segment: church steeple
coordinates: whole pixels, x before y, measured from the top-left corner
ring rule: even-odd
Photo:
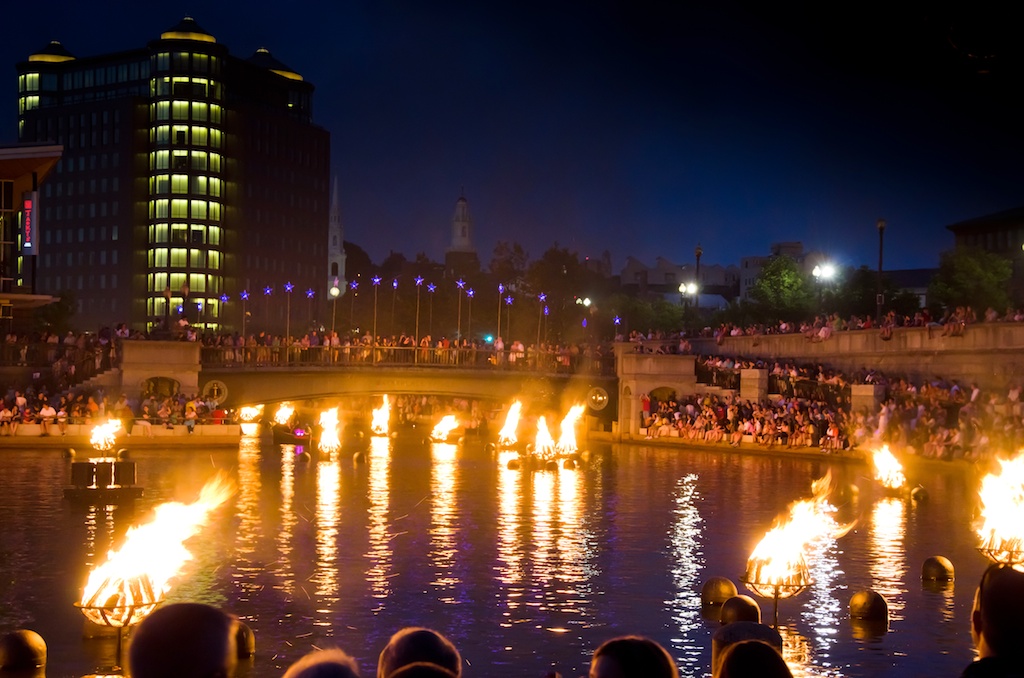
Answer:
[[[476,273],[480,268],[479,258],[472,242],[472,236],[473,224],[464,190],[456,202],[454,215],[452,221],[452,231],[451,242],[445,257],[446,268],[451,275],[460,275]]]
[[[329,214],[329,224],[327,253],[328,257],[328,274],[327,287],[329,299],[335,299],[343,294],[346,289],[345,271],[344,232],[341,220],[340,206],[337,177],[334,178]]]
[[[455,211],[452,223],[452,234],[449,252],[475,252],[472,242],[472,219],[469,211],[468,202],[464,195],[464,187],[459,199],[456,201]]]

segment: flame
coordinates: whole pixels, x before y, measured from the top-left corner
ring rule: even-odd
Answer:
[[[239,418],[241,422],[248,423],[257,421],[262,415],[264,407],[262,404],[257,406],[244,406],[239,409]]]
[[[980,548],[991,560],[1012,565],[1017,569],[1024,569],[1024,502],[1024,453],[1011,460],[1000,459],[1001,472],[997,474],[990,473],[983,478],[980,490],[982,523],[977,529],[982,543]]]
[[[376,435],[387,435],[389,431],[390,409],[390,405],[388,395],[384,393],[381,408],[373,409],[372,414],[371,431]]]
[[[906,483],[906,478],[902,470],[902,466],[896,458],[890,451],[887,445],[883,445],[882,448],[876,451],[873,456],[873,460],[875,469],[875,479],[880,481],[885,488],[893,490],[902,488]]]
[[[535,454],[543,459],[549,458],[555,452],[555,443],[548,430],[545,419],[542,415],[537,422],[537,430],[534,450]]]
[[[562,421],[560,425],[560,436],[556,447],[556,451],[561,454],[571,454],[577,450],[577,446],[575,434],[575,426],[582,416],[585,410],[585,405],[581,404],[577,404],[571,408]]]
[[[94,426],[91,434],[90,441],[94,449],[102,451],[110,450],[114,445],[116,441],[116,435],[121,429],[122,425],[120,419],[110,419],[104,423]]]
[[[219,474],[202,488],[199,498],[193,503],[168,502],[156,507],[153,521],[129,529],[120,550],[109,552],[107,561],[93,569],[81,596],[81,609],[87,618],[97,624],[121,627],[138,623],[161,602],[170,588],[169,582],[192,557],[184,542],[197,533],[211,512],[227,500],[235,491],[234,483],[223,474]]]
[[[274,420],[276,424],[287,425],[289,421],[294,413],[294,409],[288,401],[280,404],[274,416]]]
[[[320,414],[319,423],[321,427],[321,433],[318,445],[319,450],[326,453],[336,452],[341,446],[339,435],[339,420],[337,407],[324,411]]]
[[[518,441],[516,432],[521,415],[522,405],[520,401],[516,400],[511,405],[504,424],[498,435],[498,445],[504,447],[510,447],[515,445]]]
[[[431,439],[437,441],[445,441],[453,430],[460,425],[454,415],[446,415],[434,428],[431,434]]]
[[[744,581],[751,590],[760,596],[784,598],[795,595],[812,583],[806,556],[809,546],[820,538],[839,538],[851,529],[853,525],[839,525],[831,515],[836,509],[827,501],[831,483],[830,473],[812,483],[813,498],[792,503],[787,518],[777,518],[776,523],[765,535],[753,551],[748,561]]]

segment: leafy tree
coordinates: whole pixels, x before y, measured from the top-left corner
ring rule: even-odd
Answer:
[[[403,253],[391,251],[381,264],[379,268],[379,272],[383,277],[388,279],[396,277],[402,272],[407,260]]]
[[[807,278],[801,271],[793,259],[786,256],[778,256],[773,258],[763,267],[750,292],[752,298],[757,304],[762,318],[776,318],[794,320],[805,317],[811,308],[813,300],[813,291]]]
[[[59,301],[37,308],[34,314],[34,324],[37,331],[45,330],[59,334],[65,334],[73,328],[72,322],[75,312],[75,294],[67,289],[58,293]]]
[[[1008,286],[1012,272],[1011,262],[999,256],[977,248],[959,247],[941,254],[939,270],[929,287],[929,299],[946,307],[973,306],[980,315],[988,306],[1000,310],[1009,304]]]
[[[353,280],[360,276],[367,276],[371,274],[373,270],[373,264],[368,254],[359,246],[348,241],[344,241],[343,246],[346,257],[346,279]]]
[[[527,267],[528,255],[521,245],[517,242],[499,241],[495,246],[489,268],[492,275],[497,281],[507,283],[515,283],[522,279]]]

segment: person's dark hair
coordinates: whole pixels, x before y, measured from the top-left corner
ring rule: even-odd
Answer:
[[[134,631],[129,648],[129,673],[134,678],[218,678],[232,675],[237,661],[235,643],[235,621],[233,617],[212,606],[196,603],[175,603],[159,608],[147,617]]]
[[[403,666],[419,662],[428,662],[444,668],[456,676],[461,676],[461,657],[457,649],[445,636],[431,629],[420,627],[407,627],[394,634],[379,655],[377,678],[386,678]]]
[[[388,674],[386,678],[456,678],[456,673],[430,662],[415,662],[403,666]]]
[[[340,649],[330,649],[310,652],[291,665],[284,674],[284,678],[359,678],[360,674],[357,664],[353,658]]]
[[[978,589],[976,614],[981,616],[981,629],[985,642],[995,655],[1006,657],[1024,655],[1024,645],[1020,642],[1024,635],[1024,573],[1007,565],[996,564],[989,567],[982,576]]]
[[[595,668],[600,660],[613,663],[618,667],[619,674],[627,678],[678,678],[678,671],[674,661],[663,646],[650,639],[638,636],[622,636],[606,641],[594,652],[591,662],[591,678],[595,678]]]
[[[777,650],[770,645],[759,640],[745,640],[733,644],[727,647],[721,657],[718,664],[718,671],[715,678],[792,678],[792,674],[789,668]]]

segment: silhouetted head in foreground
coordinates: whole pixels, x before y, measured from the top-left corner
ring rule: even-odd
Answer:
[[[359,678],[360,674],[355,660],[340,649],[330,649],[311,652],[292,664],[284,674],[284,678]]]
[[[130,675],[134,678],[226,678],[233,675],[237,660],[235,641],[235,619],[214,607],[197,603],[178,603],[164,606],[151,613],[134,631],[129,649]]]
[[[428,662],[416,662],[401,667],[396,670],[387,676],[387,678],[456,678],[456,674],[449,670],[435,664]]]
[[[402,667],[411,664],[423,662],[434,664],[449,671],[457,677],[461,675],[461,657],[455,646],[443,635],[431,629],[419,627],[408,627],[395,633],[380,654],[377,671],[378,678],[386,678]]]
[[[678,671],[672,658],[660,644],[647,638],[636,636],[622,636],[606,641],[594,653],[590,665],[589,678],[678,678]]]
[[[992,657],[1024,659],[1024,591],[1024,573],[1007,566],[997,564],[989,567],[983,575],[976,594],[972,618],[972,637],[981,658]]]
[[[777,650],[770,645],[759,640],[745,640],[730,645],[724,652],[719,662],[718,672],[714,678],[792,678],[792,674],[789,668]]]

